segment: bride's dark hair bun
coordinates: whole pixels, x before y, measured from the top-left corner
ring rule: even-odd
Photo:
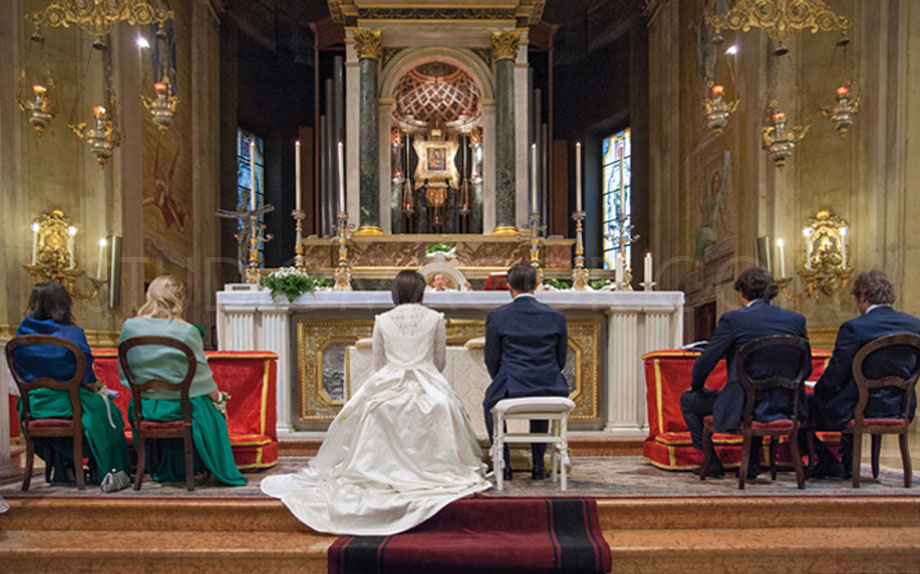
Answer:
[[[393,281],[391,291],[394,304],[399,305],[407,303],[418,303],[422,301],[426,285],[425,281],[422,275],[415,271],[407,269],[399,272]]]

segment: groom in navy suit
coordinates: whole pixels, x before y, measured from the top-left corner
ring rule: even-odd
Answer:
[[[506,275],[513,298],[512,302],[489,312],[486,321],[485,363],[492,379],[484,397],[485,420],[490,440],[493,435],[492,407],[501,399],[540,396],[569,396],[568,386],[562,372],[566,362],[567,338],[566,322],[562,313],[537,301],[533,294],[537,278],[536,270],[528,264],[513,265]],[[531,445],[533,460],[532,477],[538,481],[546,476],[544,464],[545,443],[535,443]],[[548,421],[530,421],[530,433],[545,433],[548,429]],[[504,480],[512,480],[509,450],[506,443],[504,452],[505,462]]]

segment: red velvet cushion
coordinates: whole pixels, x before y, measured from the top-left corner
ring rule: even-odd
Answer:
[[[757,431],[778,431],[791,430],[793,426],[793,421],[790,419],[779,419],[779,420],[767,422],[752,421],[752,430]],[[713,415],[704,416],[704,425],[708,426],[712,426],[714,422]]]
[[[156,431],[161,432],[182,432],[184,427],[184,420],[179,420],[163,422],[149,421],[143,420],[140,424],[140,430],[144,432]]]
[[[48,418],[44,419],[31,420],[28,424],[28,430],[59,430],[63,432],[73,429],[73,423],[72,419],[54,418]]]
[[[886,430],[899,430],[907,427],[908,423],[905,419],[897,418],[875,418],[871,419],[864,419],[863,428],[871,427],[875,429]],[[850,420],[842,432],[853,432],[855,425],[854,420]]]

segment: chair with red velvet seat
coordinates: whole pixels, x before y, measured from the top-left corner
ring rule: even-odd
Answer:
[[[871,452],[873,477],[877,479],[879,472],[879,455],[882,434],[897,434],[899,439],[905,487],[911,488],[912,469],[908,443],[909,421],[909,409],[920,371],[920,335],[903,333],[880,337],[864,345],[854,357],[852,369],[858,392],[858,401],[854,409],[853,418],[841,432],[853,434],[853,456],[852,483],[854,488],[860,488],[860,469],[862,438],[863,432],[869,432],[873,438]],[[909,377],[905,379],[897,376],[888,376],[881,379],[867,379],[863,369],[863,362],[873,353],[887,347],[899,347],[908,348],[915,353],[915,363]],[[895,386],[905,392],[902,400],[900,418],[864,418],[864,412],[869,399],[870,390]]]
[[[84,475],[82,467],[84,430],[82,420],[82,409],[79,399],[79,391],[86,367],[86,360],[83,353],[76,345],[64,339],[48,335],[24,335],[13,338],[6,345],[6,357],[9,369],[19,389],[22,403],[22,414],[21,425],[26,443],[26,464],[22,487],[23,492],[29,490],[34,463],[34,437],[71,437],[73,441],[74,474],[78,489],[83,490],[85,486]],[[63,382],[48,378],[42,377],[26,381],[16,367],[14,358],[15,350],[31,345],[40,345],[62,347],[71,353],[75,360],[75,371],[70,380]],[[53,418],[33,419],[30,408],[29,391],[42,388],[48,388],[68,392],[73,413],[71,418]]]
[[[140,491],[145,470],[146,439],[182,438],[184,442],[184,449],[186,485],[188,491],[194,491],[194,447],[192,431],[192,406],[189,395],[189,389],[198,367],[194,351],[184,343],[171,337],[157,336],[140,336],[125,340],[118,346],[118,359],[123,373],[131,388],[135,418],[132,429],[136,439],[137,455],[137,467],[134,489]],[[128,361],[128,352],[132,349],[144,345],[173,347],[186,355],[188,368],[184,379],[178,384],[161,379],[151,379],[142,383],[138,383]],[[144,420],[141,401],[145,392],[151,390],[179,391],[183,415],[181,420],[160,422]]]
[[[743,438],[741,460],[741,467],[738,473],[738,489],[744,489],[747,476],[752,436],[770,436],[769,456],[772,480],[776,479],[776,447],[781,436],[788,436],[790,452],[799,489],[805,489],[805,477],[797,438],[800,424],[799,415],[799,406],[803,386],[811,365],[811,349],[806,339],[785,335],[759,338],[744,345],[737,351],[736,362],[739,381],[744,392],[745,399],[740,431]],[[747,360],[767,347],[787,347],[791,356],[798,353],[799,363],[796,376],[792,379],[776,375],[765,379],[753,379],[747,371]],[[779,387],[790,392],[792,397],[792,407],[785,418],[767,422],[754,421],[754,411],[756,395]],[[704,456],[701,480],[705,478],[711,463],[712,437],[714,431],[713,416],[705,416],[703,434]]]

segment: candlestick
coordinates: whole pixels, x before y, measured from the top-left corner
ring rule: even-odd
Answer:
[[[32,237],[32,265],[36,265],[38,256],[38,232],[40,228],[39,224],[36,222],[31,223]]]
[[[251,212],[256,210],[256,183],[255,164],[256,144],[253,136],[250,140],[250,208]]]
[[[780,278],[786,278],[785,260],[784,249],[785,241],[781,238],[777,238],[776,244],[779,250],[779,264]]]
[[[105,238],[101,238],[99,241],[99,257],[97,267],[97,271],[96,278],[102,279],[103,275],[103,271],[105,258],[105,249],[107,245],[107,242]]]
[[[538,213],[537,198],[537,146],[534,142],[531,147],[531,188],[532,192],[531,203],[531,213]]]
[[[295,209],[300,212],[301,208],[301,143],[299,141],[295,141]]]
[[[625,211],[625,165],[622,153],[619,154],[620,160],[619,168],[620,166],[619,197],[619,214],[621,218],[625,219],[626,214]]]
[[[848,231],[848,227],[842,227],[840,231],[840,242],[842,262],[842,267],[845,269],[847,265],[847,259],[846,238]]]
[[[624,268],[624,264],[622,254],[618,252],[616,256],[615,265],[615,275],[616,289],[619,290],[624,288],[623,284]]]
[[[652,282],[652,267],[653,263],[652,256],[651,252],[648,252],[645,257],[644,262],[644,280],[645,284],[650,286]]]
[[[576,211],[582,211],[582,184],[581,161],[581,156],[582,150],[580,142],[576,142],[575,153],[575,169],[576,187],[575,191],[576,195]]]
[[[338,172],[339,182],[339,212],[347,212],[345,196],[344,175],[344,144],[340,140],[337,145]]]

